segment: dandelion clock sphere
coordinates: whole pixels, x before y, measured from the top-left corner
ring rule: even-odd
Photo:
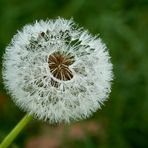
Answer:
[[[101,39],[93,36],[82,28],[78,28],[76,24],[71,20],[67,20],[60,18],[54,20],[40,21],[31,25],[27,25],[14,36],[10,44],[6,49],[3,62],[3,77],[5,86],[11,95],[15,103],[30,114],[40,119],[53,123],[68,122],[81,119],[88,117],[99,108],[108,97],[110,91],[112,76],[112,66],[108,52],[104,43],[102,43]]]

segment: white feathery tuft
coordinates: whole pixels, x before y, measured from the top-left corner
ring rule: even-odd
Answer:
[[[48,121],[51,123],[69,122],[73,120],[77,120],[88,117],[99,108],[108,97],[111,90],[111,82],[113,77],[112,70],[112,65],[110,61],[110,57],[107,49],[104,43],[102,43],[101,39],[93,36],[82,28],[78,28],[76,24],[71,20],[67,20],[60,18],[57,19],[44,21],[42,20],[31,25],[27,25],[14,36],[10,44],[6,49],[3,62],[3,74],[4,84],[12,96],[15,103],[24,110],[42,120]]]

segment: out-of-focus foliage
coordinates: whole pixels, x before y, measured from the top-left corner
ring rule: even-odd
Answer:
[[[110,52],[114,66],[114,78],[112,90],[109,101],[105,103],[105,106],[102,106],[102,110],[99,111],[90,119],[69,125],[65,127],[57,125],[53,126],[38,121],[34,121],[28,125],[13,143],[12,147],[25,147],[29,148],[36,147],[43,148],[48,145],[48,147],[79,148],[79,147],[90,148],[126,148],[144,148],[148,147],[148,48],[148,0],[81,0],[26,0],[22,1],[18,0],[0,0],[0,71],[2,71],[2,55],[6,47],[15,33],[23,26],[28,23],[32,23],[37,19],[55,18],[59,16],[70,19],[72,16],[75,21],[89,30],[93,34],[99,34],[110,50]],[[19,110],[11,100],[10,97],[4,89],[2,82],[2,77],[0,72],[0,142],[8,132],[12,129],[25,113]]]

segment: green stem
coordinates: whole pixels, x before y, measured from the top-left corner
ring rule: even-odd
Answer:
[[[5,138],[0,145],[0,148],[7,148],[17,136],[29,121],[31,121],[32,117],[30,115],[26,114],[23,118],[14,128]]]

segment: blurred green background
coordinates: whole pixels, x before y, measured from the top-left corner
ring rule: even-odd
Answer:
[[[79,0],[27,0],[23,1],[15,0],[0,0],[0,72],[2,69],[2,56],[6,47],[11,40],[12,36],[27,23],[31,23],[36,20],[49,18],[56,18],[60,16],[68,19],[72,17],[81,26],[88,29],[93,34],[99,34],[110,50],[109,50],[114,66],[114,79],[112,87],[112,92],[109,99],[102,108],[89,119],[67,125],[49,125],[49,124],[34,120],[24,129],[10,147],[15,148],[78,148],[148,148],[148,48],[148,0]],[[25,113],[20,110],[12,101],[3,86],[1,72],[0,75],[0,142],[24,115]]]

